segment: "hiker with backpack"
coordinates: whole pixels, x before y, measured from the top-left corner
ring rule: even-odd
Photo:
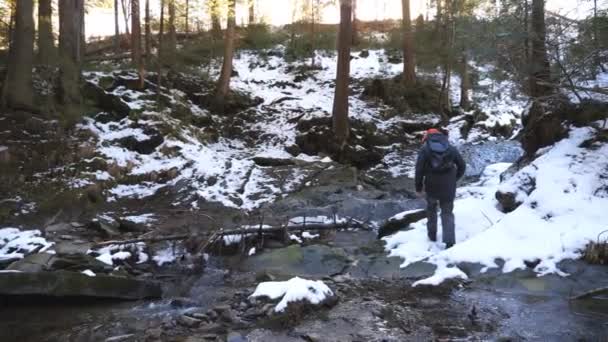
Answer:
[[[418,155],[415,172],[415,182],[416,192],[419,197],[424,196],[423,189],[426,194],[427,208],[427,233],[430,240],[435,242],[437,233],[437,210],[439,205],[441,212],[441,218],[443,233],[443,241],[448,249],[455,244],[455,223],[453,211],[457,182],[465,173],[466,165],[459,151],[449,143],[448,136],[437,129],[428,129],[423,139],[423,145]]]

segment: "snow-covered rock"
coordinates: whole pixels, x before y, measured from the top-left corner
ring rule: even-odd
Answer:
[[[313,305],[317,305],[322,304],[331,299],[335,296],[332,290],[323,282],[304,279],[295,277],[287,281],[279,281],[263,282],[258,285],[251,297],[266,297],[272,300],[282,298],[275,308],[275,312],[279,313],[287,309],[290,303],[295,303],[303,301]]]
[[[458,277],[463,278],[467,276],[452,266],[461,263],[477,263],[483,265],[485,270],[498,267],[496,259],[504,260],[502,271],[507,272],[528,267],[526,263],[535,265],[534,270],[540,275],[552,273],[566,275],[556,266],[561,260],[581,257],[581,251],[588,242],[596,239],[599,233],[607,229],[605,212],[608,207],[608,197],[605,190],[608,186],[608,144],[600,140],[590,143],[597,131],[591,127],[571,128],[570,136],[543,150],[542,155],[501,184],[500,175],[510,164],[493,165],[487,168],[478,183],[459,189],[455,207],[457,245],[445,251],[443,244],[429,242],[426,236],[426,219],[414,224],[414,229],[384,238],[391,256],[398,256],[404,259],[402,268],[421,260],[437,265],[434,277],[418,282],[418,284],[438,284],[444,279]],[[506,214],[498,210],[495,195],[496,190],[513,193],[520,205],[511,212]],[[530,180],[534,180],[534,187],[529,186]]]

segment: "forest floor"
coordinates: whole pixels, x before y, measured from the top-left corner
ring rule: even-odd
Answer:
[[[306,63],[286,63],[280,47],[260,55],[244,51],[236,58],[233,85],[237,92],[226,108],[232,115],[219,115],[209,108],[212,87],[203,75],[215,75],[217,67],[168,76],[159,107],[151,75],[145,91],[133,90],[134,74],[120,71],[87,71],[88,115],[66,139],[58,122],[6,112],[0,118],[0,156],[3,168],[0,228],[0,288],[15,295],[1,297],[0,330],[15,341],[189,341],[212,340],[248,341],[559,340],[600,340],[607,337],[605,298],[570,302],[570,296],[606,284],[608,269],[578,260],[586,243],[603,230],[601,217],[606,204],[606,131],[598,124],[571,129],[568,138],[540,152],[537,160],[503,182],[499,175],[522,154],[517,143],[509,139],[516,135],[526,102],[512,82],[491,79],[491,66],[476,66],[480,79],[473,99],[479,109],[455,114],[448,127],[451,141],[461,149],[469,166],[456,203],[458,245],[451,249],[426,241],[423,220],[379,241],[375,230],[394,215],[422,208],[425,202],[413,196],[412,170],[422,131],[438,123],[439,115],[391,106],[380,99],[390,93],[401,66],[379,51],[358,52],[351,62],[353,90],[350,102],[353,135],[343,155],[331,149],[329,127],[336,57],[320,55],[312,70]],[[260,283],[286,281],[295,277],[321,280],[331,291],[300,288],[284,313],[275,312],[276,301],[250,297]],[[342,223],[341,229],[301,230],[282,236],[270,234],[259,240],[258,228],[305,225]],[[11,285],[13,280],[35,271],[54,274],[42,290]],[[495,192],[512,193],[520,205],[508,214],[498,210]],[[252,233],[225,236],[210,246],[205,242],[221,229],[251,229]],[[146,239],[186,234],[187,239],[154,242]],[[127,290],[115,278],[140,279]],[[138,299],[130,302],[85,299],[92,297]],[[106,289],[82,288],[97,281],[109,284]],[[144,238],[133,243],[99,243]],[[151,282],[162,286],[162,298],[158,294]],[[311,298],[318,298],[321,306],[310,305]],[[386,82],[378,88],[377,77]]]

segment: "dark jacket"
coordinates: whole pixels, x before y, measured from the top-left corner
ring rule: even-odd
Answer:
[[[465,174],[466,165],[461,155],[457,149],[449,144],[447,136],[443,134],[430,134],[419,152],[415,172],[415,184],[417,192],[422,192],[423,187],[429,197],[437,199],[441,201],[453,201],[455,197],[456,187],[457,181]],[[446,170],[438,171],[434,171],[431,164],[432,150],[442,153],[446,153],[446,160],[450,161]]]

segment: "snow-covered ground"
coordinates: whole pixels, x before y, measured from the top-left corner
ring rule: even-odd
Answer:
[[[279,186],[276,177],[269,177],[267,171],[253,163],[252,157],[294,158],[284,149],[294,144],[297,133],[296,124],[292,120],[303,113],[303,119],[330,115],[334,94],[333,86],[336,74],[336,55],[318,54],[315,61],[319,70],[299,72],[294,70],[306,69],[308,62],[287,63],[282,57],[273,56],[263,57],[257,52],[242,51],[234,59],[234,69],[239,74],[231,79],[231,87],[264,99],[257,109],[260,113],[247,129],[265,134],[253,146],[240,139],[227,139],[222,137],[212,142],[200,139],[201,129],[171,117],[169,110],[158,113],[151,94],[139,93],[120,87],[112,91],[114,95],[132,99],[129,105],[134,109],[142,111],[142,118],[128,117],[118,122],[103,123],[88,119],[79,126],[96,134],[96,150],[110,165],[114,164],[126,170],[128,176],[142,176],[174,170],[178,175],[167,182],[144,181],[121,184],[112,174],[105,171],[92,172],[83,179],[72,180],[73,187],[84,187],[96,181],[106,181],[113,185],[107,192],[110,200],[128,197],[141,199],[151,196],[164,187],[188,183],[191,205],[196,208],[198,199],[219,202],[227,206],[251,210],[271,202],[302,185],[310,172],[302,168],[293,168],[281,177]],[[454,134],[453,140],[456,144],[489,138],[488,128],[499,123],[514,123],[524,103],[507,95],[515,88],[511,82],[494,82],[489,79],[490,66],[474,67],[482,73],[481,87],[491,83],[500,94],[491,97],[482,92],[474,93],[473,97],[489,115],[485,123],[480,123],[468,137],[460,137],[459,133]],[[437,116],[432,117],[416,115],[411,118],[397,117],[388,120],[382,116],[383,104],[365,101],[359,96],[361,89],[353,86],[354,90],[349,102],[351,118],[373,123],[381,130],[398,127],[401,122],[416,120],[437,120]],[[371,50],[366,58],[354,52],[351,64],[351,77],[355,80],[382,77],[393,77],[401,72],[402,64],[392,64],[383,50]],[[140,142],[151,138],[144,128],[158,126],[173,127],[175,133],[164,137],[164,142],[149,155],[126,149],[120,143],[120,139],[128,138]],[[388,147],[383,166],[394,176],[411,174],[414,157],[398,145]],[[174,103],[177,99],[188,104],[194,115],[211,115],[191,102],[179,91],[172,91],[169,95]],[[295,158],[307,162],[326,161],[320,157],[301,154]],[[455,75],[452,79],[452,98],[457,102],[459,78]],[[100,71],[86,74],[88,79],[99,81],[106,75]],[[213,77],[218,71],[215,65],[209,72]],[[211,116],[215,122],[226,118]],[[301,80],[294,79],[303,75],[308,75]],[[267,106],[273,109],[269,112],[264,111]],[[280,103],[274,101],[288,98]],[[449,127],[456,133],[457,128]]]
[[[419,281],[415,284],[438,284],[449,278],[467,278],[466,274],[457,267],[462,262],[479,263],[485,267],[482,271],[498,267],[497,259],[503,260],[502,272],[509,272],[527,267],[525,262],[538,262],[534,269],[540,275],[555,273],[566,276],[557,266],[561,260],[580,257],[582,250],[589,241],[595,241],[600,233],[608,229],[605,212],[608,207],[608,144],[597,143],[591,148],[580,147],[581,143],[594,136],[594,128],[571,128],[569,137],[539,152],[540,156],[532,163],[501,184],[498,176],[510,165],[498,164],[489,166],[478,183],[459,189],[455,207],[457,244],[446,251],[443,244],[429,242],[426,233],[426,220],[413,224],[413,230],[401,232],[384,238],[389,255],[404,258],[402,268],[419,261],[425,261],[436,265],[437,269],[432,277]],[[498,210],[498,203],[494,196],[497,190],[515,192],[522,204],[511,213],[505,214]]]
[[[0,231],[0,261],[20,259],[33,252],[43,252],[49,250],[54,244],[53,242],[49,242],[42,236],[40,230],[21,230],[17,228],[2,228]]]

